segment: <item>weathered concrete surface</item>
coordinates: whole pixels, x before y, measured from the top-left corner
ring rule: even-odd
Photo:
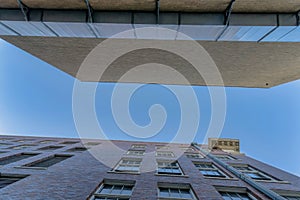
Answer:
[[[226,86],[250,87],[267,88],[298,79],[300,76],[300,43],[278,43],[230,42],[212,42],[198,41],[208,52],[216,64],[221,74]],[[29,37],[1,36],[5,40],[43,60],[69,74],[75,77],[79,68],[83,61],[93,48],[97,46],[103,39],[74,38],[38,37]],[[133,67],[145,63],[156,62],[171,66],[177,70],[182,74],[194,85],[206,85],[202,78],[196,73],[189,63],[171,54],[158,51],[148,50],[134,52],[121,57],[115,61],[105,73],[101,80],[105,82],[113,82],[118,81],[121,75]],[[163,80],[157,83],[168,84],[181,84],[171,78]],[[89,76],[84,76],[83,81],[100,81],[97,79],[89,79]],[[185,41],[176,41],[181,46]],[[93,71],[90,71],[90,77],[93,77]],[[105,67],[100,62],[98,67]],[[129,80],[128,82],[136,82],[136,80]],[[218,83],[214,84],[209,85],[219,85]],[[130,38],[127,42],[130,44]],[[161,42],[154,40],[152,42]]]
[[[300,10],[300,0],[237,0],[234,5],[233,12],[274,12],[272,13],[296,12]],[[172,0],[160,0],[161,11],[171,11],[194,12],[223,12],[229,4],[231,0],[182,0],[178,1]],[[128,10],[151,11],[155,10],[155,0],[89,0],[90,4],[94,10]],[[31,8],[58,9],[86,9],[86,6],[83,0],[21,0],[24,4]],[[17,0],[0,0],[0,8],[18,8]]]

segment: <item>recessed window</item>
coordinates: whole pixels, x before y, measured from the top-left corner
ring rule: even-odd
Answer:
[[[21,154],[16,154],[11,156],[3,157],[5,158],[0,158],[0,165],[5,165],[15,162],[28,158],[38,155],[39,154],[31,153],[19,153]]]
[[[75,147],[70,149],[66,150],[69,152],[82,152],[87,150],[87,148],[83,147]]]
[[[213,155],[219,159],[225,161],[234,160],[236,159],[228,155]]]
[[[256,169],[248,165],[240,165],[235,166],[231,166],[233,167],[249,177],[255,180],[274,180],[278,181],[277,180]]]
[[[187,155],[185,156],[191,159],[196,159],[203,158],[203,156],[197,153],[188,153],[184,154]]]
[[[164,150],[169,149],[170,149],[170,147],[165,145],[157,145],[155,146],[156,150],[166,149]]]
[[[300,197],[292,196],[283,196],[285,199],[290,200],[300,200]]]
[[[135,183],[134,181],[112,180],[104,180],[103,182],[90,199],[91,200],[129,200],[132,194]]]
[[[183,175],[183,173],[177,161],[157,161],[157,174],[170,175]]]
[[[247,193],[245,192],[246,193],[238,192],[219,192],[223,198],[225,200],[255,200],[257,199]]]
[[[134,149],[145,149],[146,147],[146,145],[142,144],[133,144],[131,148]]]
[[[21,140],[17,140],[13,142],[15,142],[24,143],[22,142],[33,141],[30,139],[25,139]]]
[[[45,140],[38,142],[41,144],[45,144],[55,142],[54,140]]]
[[[40,148],[37,150],[54,150],[59,149],[65,147],[63,146],[47,146],[45,147]]]
[[[141,163],[142,160],[140,159],[128,158],[124,158],[122,159],[121,159],[119,163],[115,169],[114,171],[119,172],[139,172]]]
[[[210,163],[202,163],[194,162],[194,164],[201,173],[203,176],[208,177],[219,177],[224,178],[227,176],[219,170],[214,164]]]
[[[13,149],[17,150],[29,148],[37,145],[30,144],[26,144],[24,145],[20,145],[12,147],[8,147],[11,149]]]
[[[189,184],[163,184],[159,183],[158,185],[158,189],[159,199],[186,199],[188,200],[193,199],[191,200],[196,199],[196,198]]]
[[[180,147],[180,149],[186,152],[197,152],[197,150],[193,147]]]
[[[66,141],[64,142],[60,143],[62,144],[75,144],[79,142],[77,141]]]
[[[174,157],[174,156],[173,152],[167,151],[157,151],[156,154],[156,156],[161,157]]]
[[[127,155],[139,156],[143,156],[145,152],[144,150],[128,150]]]
[[[8,143],[1,142],[0,144],[0,148],[2,146],[7,146],[12,144]]]
[[[24,165],[25,167],[42,168],[46,168],[58,163],[67,159],[73,156],[71,155],[53,155],[53,156],[42,159],[28,164]]]
[[[90,146],[96,146],[100,144],[101,143],[95,142],[89,142],[85,143],[85,145]]]
[[[20,180],[26,177],[27,176],[21,175],[16,175],[12,174],[14,175],[0,175],[0,189],[1,189]]]
[[[300,200],[300,192],[298,191],[282,190],[275,190],[273,191],[277,193],[281,196],[288,200]]]

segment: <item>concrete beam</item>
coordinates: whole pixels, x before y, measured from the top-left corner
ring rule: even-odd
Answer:
[[[216,42],[198,41],[207,51],[215,62],[221,73],[223,79],[226,86],[266,88],[274,86],[300,78],[300,47],[299,43],[261,43],[239,42]],[[2,38],[9,42],[71,75],[75,77],[81,64],[85,58],[94,47],[104,40],[103,39],[87,38],[32,37],[3,36]],[[128,55],[117,60],[100,80],[104,82],[113,82],[118,81],[123,72],[135,66],[144,63],[156,61],[173,67],[186,76],[193,85],[206,85],[202,78],[195,73],[189,64],[173,55],[151,50],[147,50]],[[166,84],[181,84],[171,78],[168,80],[162,80],[157,83]],[[96,79],[90,79],[88,74],[82,81],[100,81]],[[179,46],[186,41],[177,41]],[[90,77],[93,77],[93,71],[91,71]],[[137,82],[135,79],[127,82]],[[152,42],[162,42],[158,40]],[[103,67],[99,62],[99,67]],[[130,43],[130,39],[126,39]]]
[[[296,12],[300,10],[300,0],[239,0],[234,3],[233,12],[250,12],[260,13],[258,12],[267,13],[285,13]],[[164,0],[160,0],[160,11],[170,11],[193,12],[221,12],[225,11],[231,0]],[[89,0],[91,5],[94,10],[105,10],[109,11],[113,10],[118,11],[125,10],[148,11],[155,11],[155,0],[108,0]],[[83,0],[22,0],[22,2],[30,8],[49,9],[87,9]],[[18,8],[18,5],[15,0],[0,0],[0,8]]]

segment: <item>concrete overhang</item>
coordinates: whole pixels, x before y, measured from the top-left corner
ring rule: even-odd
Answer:
[[[181,38],[179,33],[185,34],[202,46],[209,54],[216,64],[222,76],[225,86],[250,87],[267,88],[298,79],[300,75],[300,33],[299,20],[300,0],[292,0],[236,1],[232,5],[230,0],[197,0],[188,1],[160,0],[159,4],[153,0],[136,1],[132,0],[105,1],[101,0],[66,0],[62,1],[34,0],[22,0],[22,5],[14,0],[0,0],[0,37],[5,40],[75,77],[82,63],[86,57],[96,46],[107,38],[111,38],[116,34],[128,30],[134,30],[129,34],[121,37],[115,36],[114,40],[121,41],[128,45],[133,41],[140,41],[151,40],[154,44],[162,41],[171,43],[176,42],[179,46],[187,43],[187,38]],[[121,75],[133,66],[153,61],[174,67],[188,79],[192,85],[208,85],[202,78],[196,75],[188,63],[178,59],[173,55],[149,49],[139,52],[133,53],[114,62],[110,68],[100,80],[104,82],[117,82]],[[93,70],[84,76],[78,78],[83,81],[100,81],[93,77]],[[167,28],[172,30],[174,34],[164,35],[158,35],[155,30],[161,28]],[[160,80],[155,83],[168,84],[183,84],[171,78],[167,80]],[[150,31],[147,35],[139,31],[144,27],[152,27],[153,35]],[[132,79],[124,82],[150,82]],[[209,85],[220,85],[219,82],[210,82]],[[104,67],[100,62],[98,67]]]

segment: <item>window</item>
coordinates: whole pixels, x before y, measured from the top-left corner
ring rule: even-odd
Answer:
[[[128,181],[108,180],[104,180],[103,184],[99,187],[90,199],[91,200],[129,200],[132,194],[133,189],[135,182],[133,181]]]
[[[300,200],[300,197],[286,196],[282,196],[288,200]]]
[[[225,200],[255,200],[257,199],[247,193],[245,192],[246,193],[238,192],[219,192],[223,198]]]
[[[15,162],[28,158],[38,155],[39,154],[31,153],[19,153],[21,154],[16,154],[11,156],[3,157],[5,158],[0,158],[0,165],[5,165]]]
[[[227,161],[230,160],[234,160],[236,159],[228,155],[213,155],[216,157],[221,160]]]
[[[185,200],[193,199],[191,200],[196,199],[196,198],[189,184],[163,184],[159,183],[158,188],[159,199],[187,199]]]
[[[27,177],[23,175],[0,175],[0,189],[1,189],[7,186],[20,180],[23,178]]]
[[[44,140],[42,141],[41,141],[38,143],[45,144],[53,142],[56,142],[53,140]]]
[[[299,191],[283,190],[275,190],[273,191],[279,194],[279,195],[288,200],[300,200],[300,193]]]
[[[216,166],[211,163],[200,163],[194,162],[195,167],[196,166],[203,176],[208,177],[217,177],[226,178],[225,174],[222,173]]]
[[[35,162],[30,163],[26,165],[23,166],[27,167],[31,167],[36,168],[34,167],[38,168],[38,167],[42,168],[46,168],[58,163],[67,159],[73,156],[71,155],[53,155],[55,156],[48,157],[44,159],[39,160]]]
[[[83,147],[75,147],[70,149],[66,150],[69,152],[82,152],[87,150],[87,148]]]
[[[231,166],[233,167],[241,172],[246,175],[253,179],[258,180],[277,180],[269,176],[258,170],[257,170],[250,166],[246,165],[242,165],[240,166]]]
[[[24,139],[22,140],[17,140],[13,142],[17,142],[22,143],[28,141],[33,141],[30,139]]]
[[[197,150],[195,148],[191,147],[181,147],[179,148],[186,152],[196,152]]]
[[[7,146],[12,144],[8,143],[1,142],[0,144],[0,148],[2,146]]]
[[[142,144],[133,144],[131,148],[134,149],[145,149],[146,147],[146,145]]]
[[[177,161],[157,161],[157,174],[172,175],[183,175],[183,173]]]
[[[79,142],[76,141],[66,141],[64,142],[60,143],[62,144],[75,144]]]
[[[164,145],[157,145],[155,146],[156,150],[165,149],[170,149],[170,146]]]
[[[203,156],[197,153],[186,153],[186,156],[191,159],[196,159],[203,158]]]
[[[140,166],[142,160],[140,159],[126,158],[125,158],[121,159],[121,160],[117,166],[114,171],[119,172],[139,172]]]
[[[143,156],[145,152],[144,150],[128,150],[127,154],[129,155],[138,156]]]
[[[83,145],[92,146],[96,146],[102,143],[94,142],[88,142]]]
[[[47,146],[45,147],[40,148],[37,150],[54,150],[59,149],[65,147],[63,146]]]
[[[174,156],[173,152],[167,151],[157,151],[156,154],[156,156],[161,157],[174,157]]]
[[[29,148],[33,146],[37,146],[36,145],[30,144],[26,144],[24,145],[20,145],[12,147],[8,147],[11,149],[13,149],[17,150]]]

